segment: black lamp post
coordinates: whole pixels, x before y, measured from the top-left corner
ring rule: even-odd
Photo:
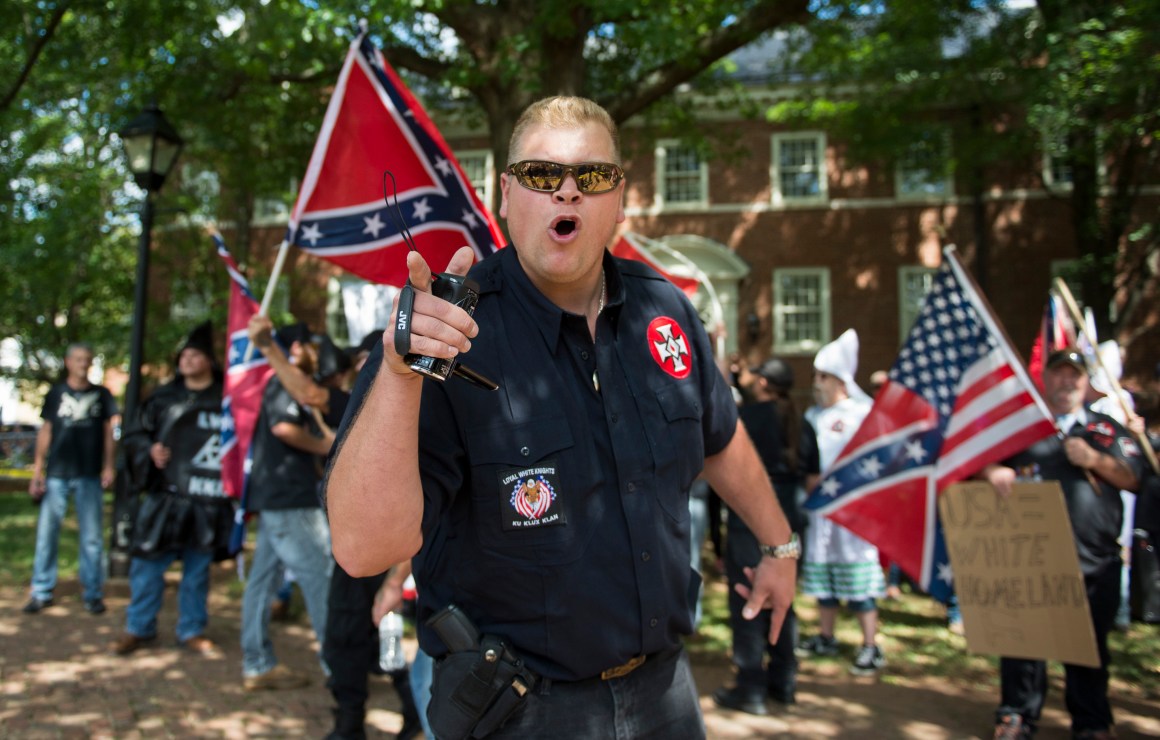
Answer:
[[[153,215],[153,200],[175,163],[183,147],[184,142],[156,105],[152,104],[119,132],[125,151],[129,167],[137,184],[147,192],[141,211],[141,230],[136,275],[130,354],[129,378],[125,401],[124,424],[132,423],[136,416],[140,394],[144,336],[146,317],[147,287]]]

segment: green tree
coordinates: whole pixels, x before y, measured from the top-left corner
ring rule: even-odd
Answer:
[[[726,55],[771,29],[807,18],[807,0],[541,0],[441,0],[420,5],[410,2],[207,0],[160,3],[155,0],[18,0],[0,5],[0,24],[15,31],[0,39],[0,174],[9,185],[0,204],[5,249],[0,252],[0,286],[8,296],[20,296],[18,311],[6,312],[0,331],[18,340],[28,361],[21,375],[41,379],[53,369],[43,358],[73,338],[91,339],[110,364],[126,360],[140,192],[129,186],[114,132],[149,102],[157,102],[188,143],[180,165],[159,197],[154,275],[167,280],[167,303],[184,304],[192,296],[223,296],[206,308],[221,324],[226,284],[206,241],[190,224],[201,217],[238,225],[230,247],[242,263],[250,255],[248,225],[260,198],[290,203],[318,132],[329,93],[360,18],[367,18],[372,36],[437,116],[459,115],[486,124],[497,163],[506,162],[508,138],[520,111],[536,98],[555,93],[585,94],[605,104],[619,123],[642,114],[661,124],[689,114],[671,102],[674,89],[683,84],[709,84],[705,72]],[[160,305],[151,312],[145,358],[163,362],[184,328],[159,318]]]
[[[1145,178],[1156,173],[1156,147],[1149,147],[1160,123],[1160,92],[1154,83],[1160,62],[1160,6],[1150,0],[1083,1],[1041,0],[1035,8],[1013,9],[1003,0],[897,0],[881,4],[825,2],[785,62],[808,81],[795,98],[768,111],[773,120],[821,124],[851,144],[852,157],[890,163],[937,122],[950,127],[954,143],[950,166],[968,186],[976,211],[976,272],[982,282],[991,268],[983,208],[984,177],[988,166],[1013,160],[1029,161],[1026,152],[1041,151],[1046,131],[1060,134],[1048,144],[1065,160],[1073,181],[1069,191],[1055,196],[1069,199],[1080,264],[1077,272],[1086,302],[1093,307],[1103,328],[1128,320],[1147,279],[1145,259],[1156,247],[1155,232],[1131,219]],[[1100,181],[1105,161],[1107,180]]]

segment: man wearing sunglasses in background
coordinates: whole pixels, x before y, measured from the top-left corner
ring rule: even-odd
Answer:
[[[471,268],[471,249],[460,249],[446,270],[469,275],[481,288],[474,316],[430,294],[431,269],[417,252],[407,257],[415,302],[406,322],[411,352],[446,358],[466,354],[472,369],[500,384],[490,392],[453,376],[444,383],[425,381],[405,363],[396,340],[400,322],[391,325],[357,384],[326,485],[336,558],[352,574],[373,574],[412,555],[420,595],[419,623],[452,603],[475,624],[485,646],[478,658],[424,624],[419,635],[422,648],[439,659],[429,715],[440,739],[472,731],[491,737],[704,737],[703,719],[681,637],[690,633],[700,577],[689,568],[688,489],[700,472],[752,529],[766,555],[748,575],[746,618],[772,607],[770,639],[775,640],[793,596],[798,546],[721,375],[696,312],[681,292],[643,264],[614,258],[605,250],[623,217],[624,184],[614,123],[601,107],[583,98],[557,97],[534,103],[517,122],[510,145],[511,162],[501,178],[501,215],[507,218],[512,245]]]

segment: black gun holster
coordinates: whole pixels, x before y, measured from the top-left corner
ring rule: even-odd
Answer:
[[[466,738],[484,738],[498,729],[520,707],[537,685],[539,677],[527,667],[500,637],[484,635],[479,639],[479,648],[450,653],[435,664],[431,700],[428,709],[428,719],[437,740],[462,740]]]

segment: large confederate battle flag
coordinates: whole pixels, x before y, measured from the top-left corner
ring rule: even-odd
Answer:
[[[630,231],[618,237],[609,250],[613,255],[646,263],[684,292],[691,299],[700,286],[700,281],[695,278],[676,275],[666,270],[648,251],[640,242],[639,236]]]
[[[231,290],[227,324],[228,330],[227,370],[224,383],[222,406],[222,482],[227,495],[240,499],[241,505],[238,511],[234,535],[231,539],[231,551],[238,551],[244,536],[244,524],[246,501],[245,491],[250,457],[249,452],[264,389],[273,371],[261,352],[253,352],[250,361],[246,360],[249,343],[247,328],[250,318],[258,312],[258,303],[251,292],[247,281],[238,268],[220,236],[214,235],[213,240],[231,278]]]
[[[503,245],[503,235],[424,109],[364,33],[352,43],[327,110],[295,207],[291,214],[287,241],[371,282],[403,286],[407,276],[405,257],[408,248],[400,234],[398,216],[388,211],[384,188],[393,206],[395,198],[387,171],[394,173],[399,207],[419,250],[434,271],[442,270],[456,249],[468,244],[480,259]]]
[[[949,249],[921,313],[865,420],[804,504],[875,544],[881,553],[918,581],[922,588],[943,601],[949,596],[953,577],[937,513],[937,495],[943,488],[1056,432],[1053,419],[966,273]]]

